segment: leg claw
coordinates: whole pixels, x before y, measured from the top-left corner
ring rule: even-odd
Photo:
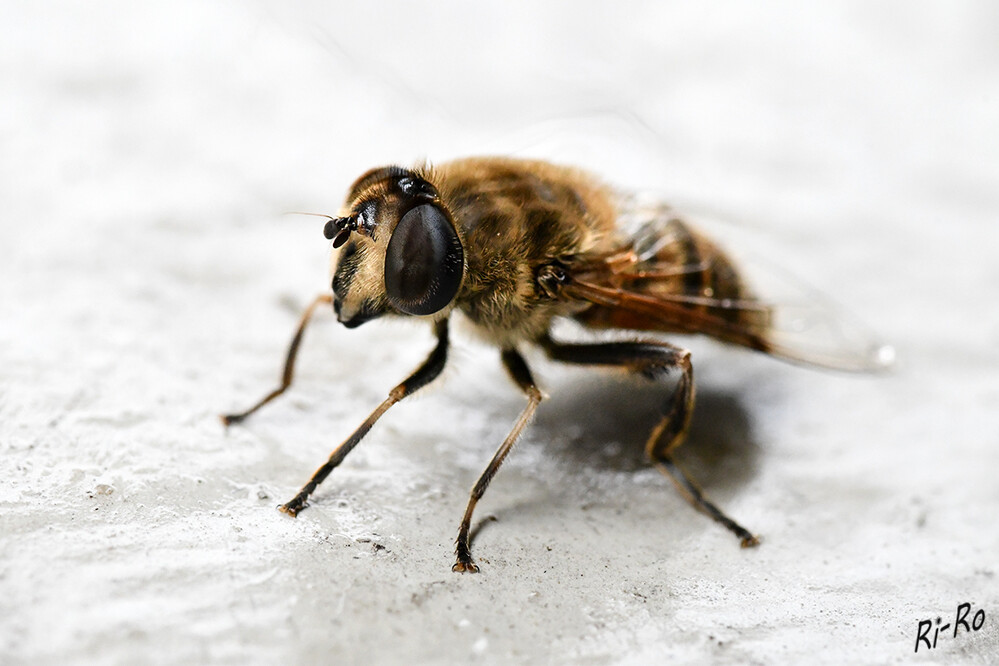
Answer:
[[[464,561],[459,560],[453,565],[452,570],[453,572],[466,573],[475,573],[479,572],[479,567],[470,560]]]
[[[297,517],[298,512],[304,507],[292,501],[278,507],[279,511],[280,511],[289,515],[292,517]]]

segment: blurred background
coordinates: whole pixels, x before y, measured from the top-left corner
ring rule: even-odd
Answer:
[[[4,663],[480,661],[762,661],[822,658],[885,662],[910,658],[919,619],[949,615],[963,601],[992,612],[999,600],[994,567],[999,446],[999,267],[999,7],[985,0],[945,3],[620,3],[388,4],[300,2],[7,2],[0,32],[0,441],[0,659]],[[445,385],[393,410],[295,522],[273,511],[433,344],[422,328],[378,322],[353,333],[321,320],[305,341],[297,389],[247,425],[224,432],[215,415],[250,403],[273,386],[300,308],[328,285],[328,246],[315,219],[282,215],[290,209],[334,213],[352,179],[372,166],[477,154],[528,156],[586,167],[619,187],[653,191],[679,206],[750,230],[770,257],[849,307],[897,347],[899,364],[888,377],[860,378],[809,372],[694,339],[701,405],[690,444],[689,465],[730,512],[765,536],[761,549],[743,553],[641,461],[641,444],[663,397],[656,387],[539,364],[550,400],[481,505],[481,576],[451,575],[451,542],[469,488],[523,405],[489,349],[460,339]],[[989,618],[985,630],[940,643],[939,659],[985,663],[999,655],[999,634]]]

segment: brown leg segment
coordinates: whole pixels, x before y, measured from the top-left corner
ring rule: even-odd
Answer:
[[[474,508],[514,445],[520,434],[533,415],[542,399],[542,394],[536,386],[524,358],[515,350],[509,349],[502,352],[502,360],[509,374],[525,393],[529,401],[506,438],[494,455],[489,464],[472,489],[469,501],[460,526],[456,544],[456,561],[451,571],[475,573],[480,570],[473,561],[470,553],[469,534]]]
[[[317,297],[306,309],[302,315],[296,332],[289,347],[282,376],[281,385],[249,409],[240,413],[219,416],[225,426],[240,422],[277,397],[284,393],[290,386],[293,380],[294,370],[298,349],[304,332],[316,309],[319,305],[332,303],[332,295],[324,294]]]
[[[393,388],[389,395],[347,439],[333,451],[326,463],[321,466],[293,499],[281,506],[280,510],[294,517],[306,506],[306,500],[316,488],[343,460],[368,432],[382,415],[394,404],[431,382],[440,374],[446,363],[448,344],[448,323],[446,319],[437,322],[435,331],[438,339],[437,345],[421,366],[403,382]]]
[[[759,544],[758,538],[726,515],[704,495],[700,488],[673,459],[672,452],[682,444],[690,424],[694,401],[693,371],[689,351],[661,342],[628,342],[585,344],[563,344],[546,337],[541,342],[550,357],[563,362],[582,364],[623,366],[655,380],[678,368],[682,373],[672,396],[670,410],[653,430],[646,444],[646,452],[653,464],[674,483],[684,497],[696,508],[723,525],[739,538],[743,548]]]

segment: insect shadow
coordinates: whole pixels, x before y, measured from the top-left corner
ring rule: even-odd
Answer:
[[[544,405],[532,427],[534,438],[548,438],[550,454],[579,465],[624,472],[646,469],[651,465],[645,453],[645,444],[653,428],[669,405],[669,394],[661,385],[636,378],[599,376],[585,381],[573,381],[571,385],[553,386],[553,395]],[[748,413],[743,405],[740,394],[716,390],[700,385],[688,438],[678,451],[685,464],[698,470],[697,477],[705,487],[732,490],[742,486],[755,472],[759,452]],[[571,437],[565,437],[567,423],[572,425]]]
[[[545,383],[552,396],[543,405],[531,427],[529,438],[522,446],[544,445],[547,456],[572,470],[591,470],[621,473],[635,473],[654,468],[645,451],[645,444],[654,426],[669,407],[670,392],[660,384],[615,373],[599,373],[584,380],[575,376]],[[749,413],[743,405],[742,393],[700,385],[688,438],[676,456],[698,479],[707,492],[720,495],[734,494],[757,474],[761,449],[755,438]],[[527,505],[550,504],[552,497],[540,496],[493,512],[514,515]],[[495,517],[490,517],[478,523],[472,533],[474,539]],[[676,491],[668,479],[662,478],[664,497]]]

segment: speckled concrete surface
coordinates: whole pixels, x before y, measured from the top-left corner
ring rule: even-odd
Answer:
[[[9,3],[0,36],[0,663],[554,663],[995,662],[999,659],[999,582],[996,577],[999,446],[999,225],[999,11],[990,3],[838,3],[835,9],[804,9],[796,4],[516,9],[323,9],[313,5]],[[295,521],[274,510],[433,344],[428,330],[404,323],[373,323],[351,332],[322,317],[306,337],[295,391],[243,426],[223,431],[216,414],[252,402],[274,383],[299,309],[327,284],[328,245],[313,219],[282,217],[284,210],[333,211],[352,178],[375,163],[498,152],[583,164],[618,184],[651,188],[749,227],[782,263],[850,307],[896,345],[900,363],[888,377],[862,378],[810,371],[692,339],[700,399],[684,461],[721,505],[764,537],[761,548],[741,551],[730,535],[690,509],[640,453],[663,392],[635,379],[560,367],[529,355],[549,399],[480,505],[474,549],[483,571],[475,576],[450,573],[452,542],[470,487],[523,405],[492,352],[461,334],[443,383],[392,410]],[[985,611],[983,626],[913,654],[920,619],[951,618],[963,602]]]

